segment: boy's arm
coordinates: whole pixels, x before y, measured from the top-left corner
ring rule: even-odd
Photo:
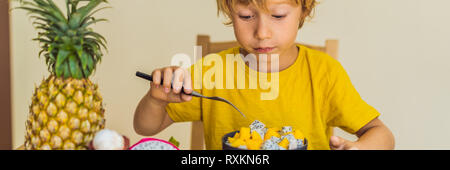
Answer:
[[[161,103],[156,101],[148,94],[143,97],[139,103],[138,107],[136,109],[134,119],[134,128],[137,133],[141,135],[148,136],[152,136],[158,133],[173,123],[172,119],[170,118],[165,109],[167,103]]]
[[[358,150],[356,149],[365,150],[389,150],[394,149],[395,142],[394,137],[390,130],[384,125],[382,121],[376,118],[370,122],[355,133],[360,138],[354,142],[335,136],[330,137],[330,148],[333,150]]]
[[[144,97],[142,98],[137,107],[134,116],[134,128],[137,133],[144,136],[151,136],[158,133],[174,122],[169,116],[166,110],[166,106],[170,103],[176,103],[187,102],[191,100],[193,96],[185,95],[192,93],[192,87],[190,75],[186,69],[179,68],[179,67],[172,66],[159,69],[157,69],[152,73],[153,81],[150,85],[150,89]],[[186,94],[181,93],[182,88]]]

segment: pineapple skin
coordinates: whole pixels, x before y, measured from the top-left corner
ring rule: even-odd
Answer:
[[[102,102],[102,98],[98,90],[98,86],[90,81],[89,79],[61,78],[51,75],[47,79],[43,80],[39,87],[35,89],[32,99],[32,103],[29,108],[30,111],[26,123],[26,131],[24,147],[28,150],[84,150],[88,149],[89,142],[93,140],[94,135],[100,130],[104,129],[105,125],[105,119],[104,110]]]

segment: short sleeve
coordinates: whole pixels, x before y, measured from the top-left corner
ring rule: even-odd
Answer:
[[[380,114],[377,110],[368,104],[361,98],[359,94],[354,87],[348,75],[340,63],[336,60],[332,59],[329,72],[328,70],[328,91],[326,99],[328,105],[329,111],[327,122],[329,126],[339,127],[344,130],[350,133],[354,134],[360,129],[371,121],[379,116]]]
[[[195,97],[193,97],[191,101],[187,102],[179,103],[169,103],[165,108],[170,118],[175,122],[180,122],[197,121],[202,119],[201,116],[201,98]],[[193,64],[188,71],[190,71],[192,80],[194,80],[194,73],[193,69],[195,68]]]

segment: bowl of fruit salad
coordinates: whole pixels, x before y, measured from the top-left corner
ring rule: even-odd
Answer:
[[[241,127],[239,131],[234,131],[227,134],[222,138],[222,149],[225,150],[307,150],[307,146],[308,144],[306,139],[301,131],[297,129],[294,129],[290,126],[284,126],[280,128],[274,127],[268,128],[260,121],[256,120],[248,127]]]

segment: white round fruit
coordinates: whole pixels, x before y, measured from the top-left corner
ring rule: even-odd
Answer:
[[[124,137],[115,131],[107,129],[104,129],[100,131],[96,133],[96,134],[93,141],[93,147],[97,150],[122,150],[124,147]]]

